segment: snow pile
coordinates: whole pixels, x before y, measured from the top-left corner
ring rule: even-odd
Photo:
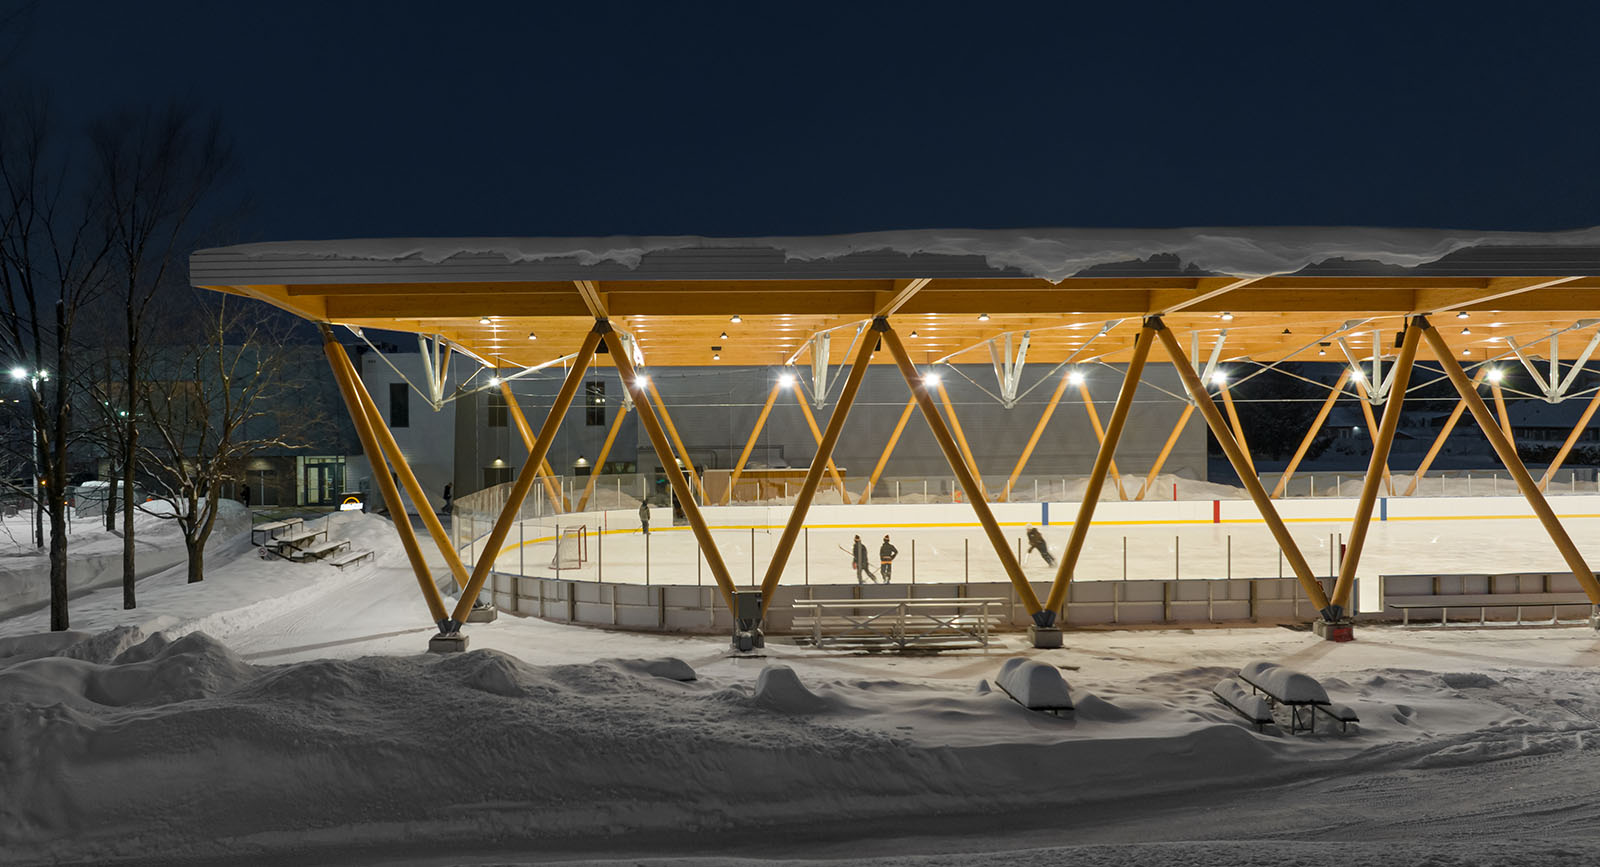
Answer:
[[[1349,227],[1254,227],[1244,228],[1110,229],[1056,228],[985,230],[955,229],[902,230],[826,236],[723,238],[664,236],[585,238],[392,238],[255,243],[201,251],[196,258],[229,254],[249,259],[294,258],[388,261],[413,260],[436,264],[460,256],[494,256],[511,263],[568,260],[584,265],[617,264],[634,269],[651,253],[695,249],[776,250],[794,261],[828,261],[858,253],[925,254],[980,257],[995,270],[1014,269],[1030,276],[1059,281],[1096,266],[1174,256],[1181,268],[1244,276],[1291,273],[1333,259],[1409,267],[1431,263],[1459,250],[1480,245],[1529,246],[1592,246],[1600,244],[1600,228],[1553,233],[1464,231]]]
[[[1068,685],[1058,669],[1045,663],[1023,657],[1014,657],[1003,663],[995,683],[1021,705],[1032,710],[1072,710],[1073,704]]]
[[[1226,678],[1217,683],[1212,692],[1220,699],[1253,721],[1266,722],[1273,719],[1270,703],[1263,697],[1252,693],[1238,679]]]
[[[755,687],[755,700],[761,706],[787,714],[808,714],[817,713],[827,709],[827,703],[803,684],[793,669],[787,665],[776,664],[764,667],[757,676]]]
[[[1330,704],[1330,699],[1324,687],[1313,677],[1268,661],[1258,660],[1244,666],[1239,673],[1242,678],[1283,702],[1295,704]]]

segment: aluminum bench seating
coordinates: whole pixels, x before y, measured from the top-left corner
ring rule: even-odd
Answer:
[[[360,549],[350,551],[335,558],[328,561],[329,564],[342,570],[346,567],[360,562],[373,557],[374,553],[371,549]]]
[[[1584,592],[1537,592],[1531,593],[1470,594],[1453,594],[1390,596],[1384,599],[1385,607],[1401,610],[1404,624],[1408,626],[1411,610],[1439,610],[1441,614],[1440,626],[1448,625],[1449,609],[1478,609],[1480,626],[1487,623],[1487,610],[1494,608],[1513,608],[1517,610],[1516,623],[1523,622],[1522,609],[1530,607],[1590,606],[1590,601]],[[1552,610],[1552,621],[1559,612]]]

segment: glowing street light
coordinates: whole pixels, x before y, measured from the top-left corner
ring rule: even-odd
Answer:
[[[20,381],[26,379],[28,375],[27,370],[24,368],[19,366],[11,368],[10,375],[14,381]]]

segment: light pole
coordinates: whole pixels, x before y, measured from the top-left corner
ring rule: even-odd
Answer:
[[[48,378],[48,373],[43,370],[31,372],[22,367],[13,367],[10,372],[12,380],[18,382],[27,381],[30,399],[28,413],[30,424],[30,451],[32,462],[30,482],[31,490],[30,495],[33,502],[36,547],[42,549],[44,545],[42,499],[40,495],[41,481],[39,476],[40,456],[37,417],[34,411],[34,401],[38,399],[37,386],[40,381]]]

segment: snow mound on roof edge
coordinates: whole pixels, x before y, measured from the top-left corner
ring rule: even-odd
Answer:
[[[1183,267],[1239,276],[1264,276],[1290,273],[1330,260],[1371,261],[1399,267],[1416,267],[1472,246],[1586,246],[1600,244],[1600,227],[1552,233],[1355,227],[1160,228],[1156,229],[921,229],[803,237],[616,236],[599,238],[395,238],[268,242],[219,248],[251,259],[278,256],[387,261],[416,259],[435,264],[460,255],[496,255],[511,263],[563,259],[587,266],[612,262],[633,269],[650,253],[692,249],[780,250],[789,261],[833,260],[857,253],[881,252],[981,257],[995,270],[1012,269],[1054,282],[1097,266],[1175,255]]]

